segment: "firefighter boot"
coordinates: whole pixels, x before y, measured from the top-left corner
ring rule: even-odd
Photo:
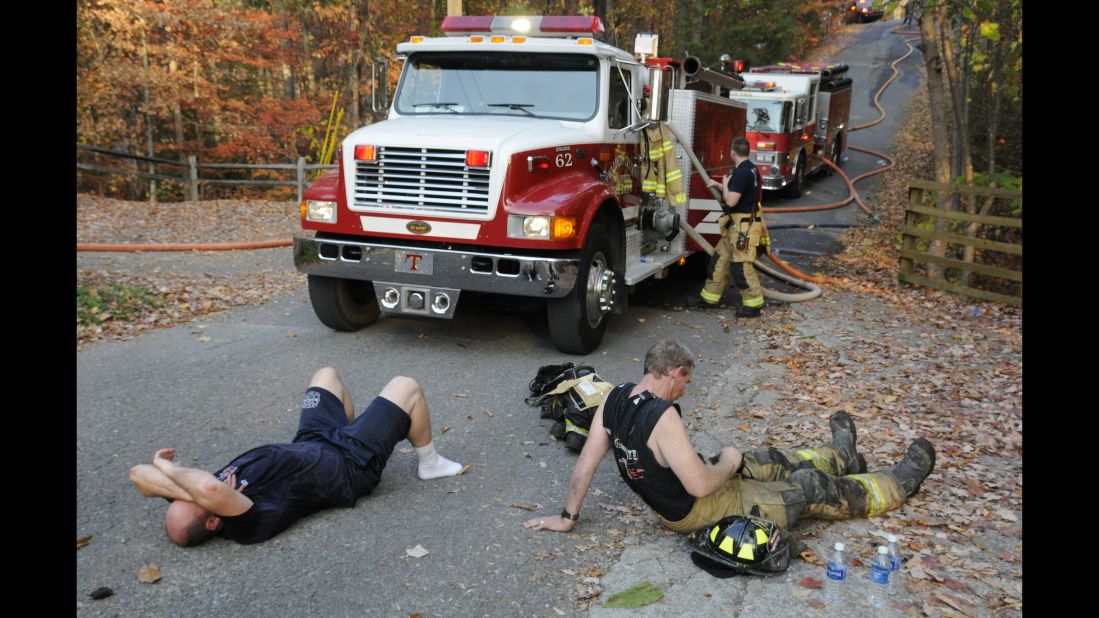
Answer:
[[[794,472],[787,480],[801,488],[805,496],[804,517],[831,520],[853,518],[873,517],[898,508],[904,503],[905,495],[896,477],[890,472],[867,473],[844,476],[832,476],[815,469],[805,469]]]
[[[924,438],[919,438],[909,447],[904,458],[891,472],[901,486],[905,497],[912,496],[918,491],[923,480],[933,471],[935,462],[935,451],[930,442]]]
[[[865,459],[856,450],[856,429],[852,418],[846,411],[839,411],[832,415],[829,422],[833,437],[831,447],[844,459],[845,469],[848,474],[862,473],[866,471]]]
[[[761,313],[761,307],[750,307],[741,305],[737,307],[735,315],[742,318],[751,318],[760,317]]]

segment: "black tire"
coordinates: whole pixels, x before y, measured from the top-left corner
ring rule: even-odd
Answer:
[[[588,354],[601,343],[609,316],[608,299],[613,305],[615,274],[612,268],[614,264],[610,250],[610,243],[601,224],[596,223],[591,226],[581,256],[581,264],[576,285],[571,293],[563,298],[549,300],[547,304],[547,316],[551,341],[561,352],[577,354]]]
[[[347,332],[356,331],[376,321],[380,314],[379,308],[372,284],[366,281],[339,279],[309,275],[308,280],[309,295],[315,314],[322,323],[335,330]]]
[[[794,178],[784,189],[784,196],[791,198],[800,198],[805,176],[805,155],[803,150],[799,155],[795,169]]]

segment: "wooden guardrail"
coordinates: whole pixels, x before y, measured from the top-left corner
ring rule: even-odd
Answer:
[[[335,169],[337,165],[306,164],[304,157],[299,157],[296,163],[278,164],[199,163],[194,155],[187,156],[187,162],[160,158],[142,156],[115,150],[83,144],[77,144],[77,151],[89,152],[117,158],[149,163],[149,171],[142,171],[139,165],[132,169],[77,162],[76,166],[78,170],[126,175],[155,180],[170,180],[182,183],[186,188],[188,200],[198,201],[201,185],[246,186],[297,186],[297,203],[301,202],[305,186],[308,181],[307,171],[326,169]],[[226,179],[201,177],[199,171],[205,169],[278,170],[294,170],[295,178],[286,180]],[[177,175],[155,172],[155,166],[169,166],[181,169]]]
[[[1012,199],[1021,198],[1021,192],[1005,189],[946,184],[917,179],[909,183],[909,204],[906,210],[902,247],[899,260],[898,280],[964,295],[978,299],[999,302],[1018,307],[1022,305],[1021,238],[1022,218],[976,214],[924,206],[925,192],[943,192],[965,196],[974,199],[978,197]],[[1020,270],[931,255],[921,248],[918,239],[937,240],[948,244],[972,246],[981,252],[997,252],[1020,256]],[[1003,294],[942,279],[928,277],[917,272],[916,265],[922,263],[1018,282],[1017,296]],[[975,235],[936,231],[934,225],[936,219],[980,224]],[[989,226],[1017,229],[1018,242],[1002,242],[979,237],[980,230]]]

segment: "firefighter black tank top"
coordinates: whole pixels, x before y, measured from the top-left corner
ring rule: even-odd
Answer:
[[[657,397],[648,390],[630,397],[634,383],[626,383],[618,386],[608,394],[603,413],[603,424],[609,435],[619,473],[628,486],[662,517],[670,521],[679,521],[689,513],[695,501],[694,497],[689,494],[671,469],[661,466],[648,446],[647,442],[656,424],[667,409],[673,406],[680,415],[679,406]]]

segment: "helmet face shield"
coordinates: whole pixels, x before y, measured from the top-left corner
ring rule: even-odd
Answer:
[[[773,522],[756,516],[730,516],[699,530],[692,545],[692,561],[717,577],[726,577],[740,573],[748,573],[765,575],[783,572],[789,567],[789,540],[786,532]]]

